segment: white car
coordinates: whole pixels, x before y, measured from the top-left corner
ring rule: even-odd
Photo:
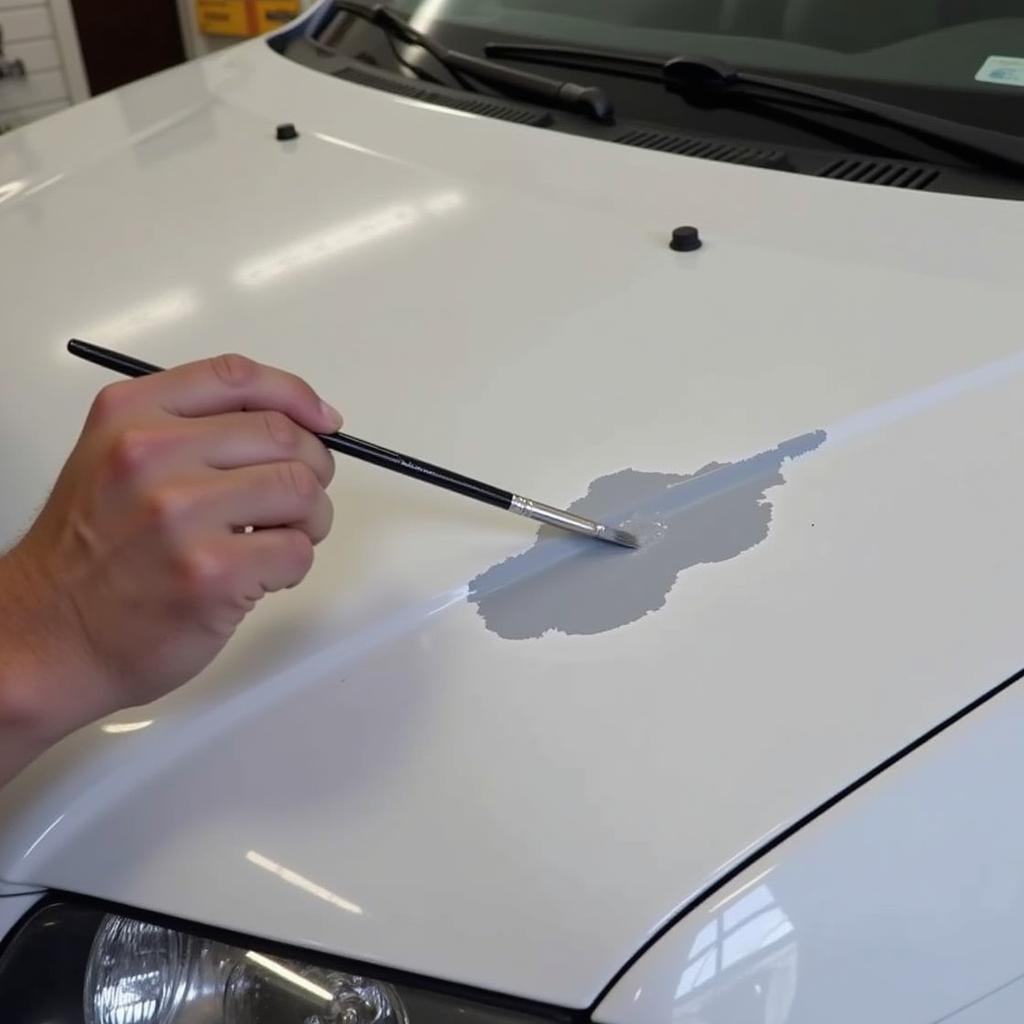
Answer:
[[[353,460],[339,459],[336,526],[305,585],[261,605],[212,667],[175,695],[80,730],[0,792],[0,1021],[4,1024],[684,1024],[991,1024],[1024,1016],[1024,690],[1016,683],[1024,662],[1024,5],[991,0],[864,5],[860,0],[411,0],[375,8],[324,0],[287,29],[114,92],[0,139],[0,303],[3,343],[0,542],[13,543],[41,503],[107,373],[66,355],[74,335],[165,366],[231,348],[302,374],[344,411],[353,433],[519,492],[639,530],[638,552],[537,530],[525,521]]]

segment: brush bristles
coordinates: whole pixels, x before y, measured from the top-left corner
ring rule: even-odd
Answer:
[[[632,548],[639,548],[640,544],[638,539],[635,535],[624,530],[612,528],[608,528],[602,538],[621,546]]]

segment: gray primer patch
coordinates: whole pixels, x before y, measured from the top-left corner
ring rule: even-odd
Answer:
[[[632,551],[547,528],[541,529],[532,548],[489,569],[470,583],[468,600],[475,603],[488,629],[507,639],[538,638],[551,629],[571,635],[596,634],[628,624],[661,607],[681,572],[692,566],[729,560],[766,539],[773,511],[765,491],[783,484],[782,463],[818,448],[827,438],[821,430],[791,439],[770,450],[733,463],[710,463],[692,474],[682,475],[625,470],[594,480],[585,496],[569,506],[570,511],[638,533],[642,548]]]

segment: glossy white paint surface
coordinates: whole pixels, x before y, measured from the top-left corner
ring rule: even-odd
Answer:
[[[1024,1011],[1024,978],[1020,978],[988,994],[947,1019],[950,1024],[1002,1024],[1019,1019]]]
[[[925,1024],[950,1019],[960,1024],[1020,1020],[1024,1012],[1024,945],[1020,940],[1024,908],[1024,820],[1017,811],[1024,760],[1024,686],[1018,683],[829,810],[703,902],[632,967],[597,1010],[598,1024],[665,1024],[670,1021],[709,1024],[861,1024]]]
[[[660,611],[613,633],[512,642],[489,633],[464,597],[467,580],[532,542],[529,524],[352,461],[341,464],[334,488],[338,525],[305,586],[260,607],[219,662],[181,693],[73,736],[0,795],[0,878],[76,890],[261,935],[565,1005],[585,1006],[658,925],[744,853],[1024,662],[1022,545],[1024,354],[1019,330],[1022,205],[838,183],[665,156],[430,108],[316,75],[252,44],[109,95],[0,141],[0,225],[9,259],[0,280],[6,374],[0,387],[1,538],[13,539],[42,501],[96,389],[110,377],[67,358],[62,346],[73,333],[166,364],[233,347],[305,374],[345,411],[352,432],[560,504],[582,495],[592,478],[624,468],[690,473],[711,460],[742,458],[819,427],[831,436],[819,450],[785,467],[768,539],[736,559],[688,571]],[[696,254],[671,253],[667,236],[678,223],[697,223],[707,242]],[[272,140],[275,123],[294,120],[303,138],[284,148]]]

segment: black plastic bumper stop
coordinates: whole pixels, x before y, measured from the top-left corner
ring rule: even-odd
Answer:
[[[670,248],[678,252],[692,251],[698,249],[703,245],[697,228],[693,226],[682,226],[674,229],[672,233]]]

